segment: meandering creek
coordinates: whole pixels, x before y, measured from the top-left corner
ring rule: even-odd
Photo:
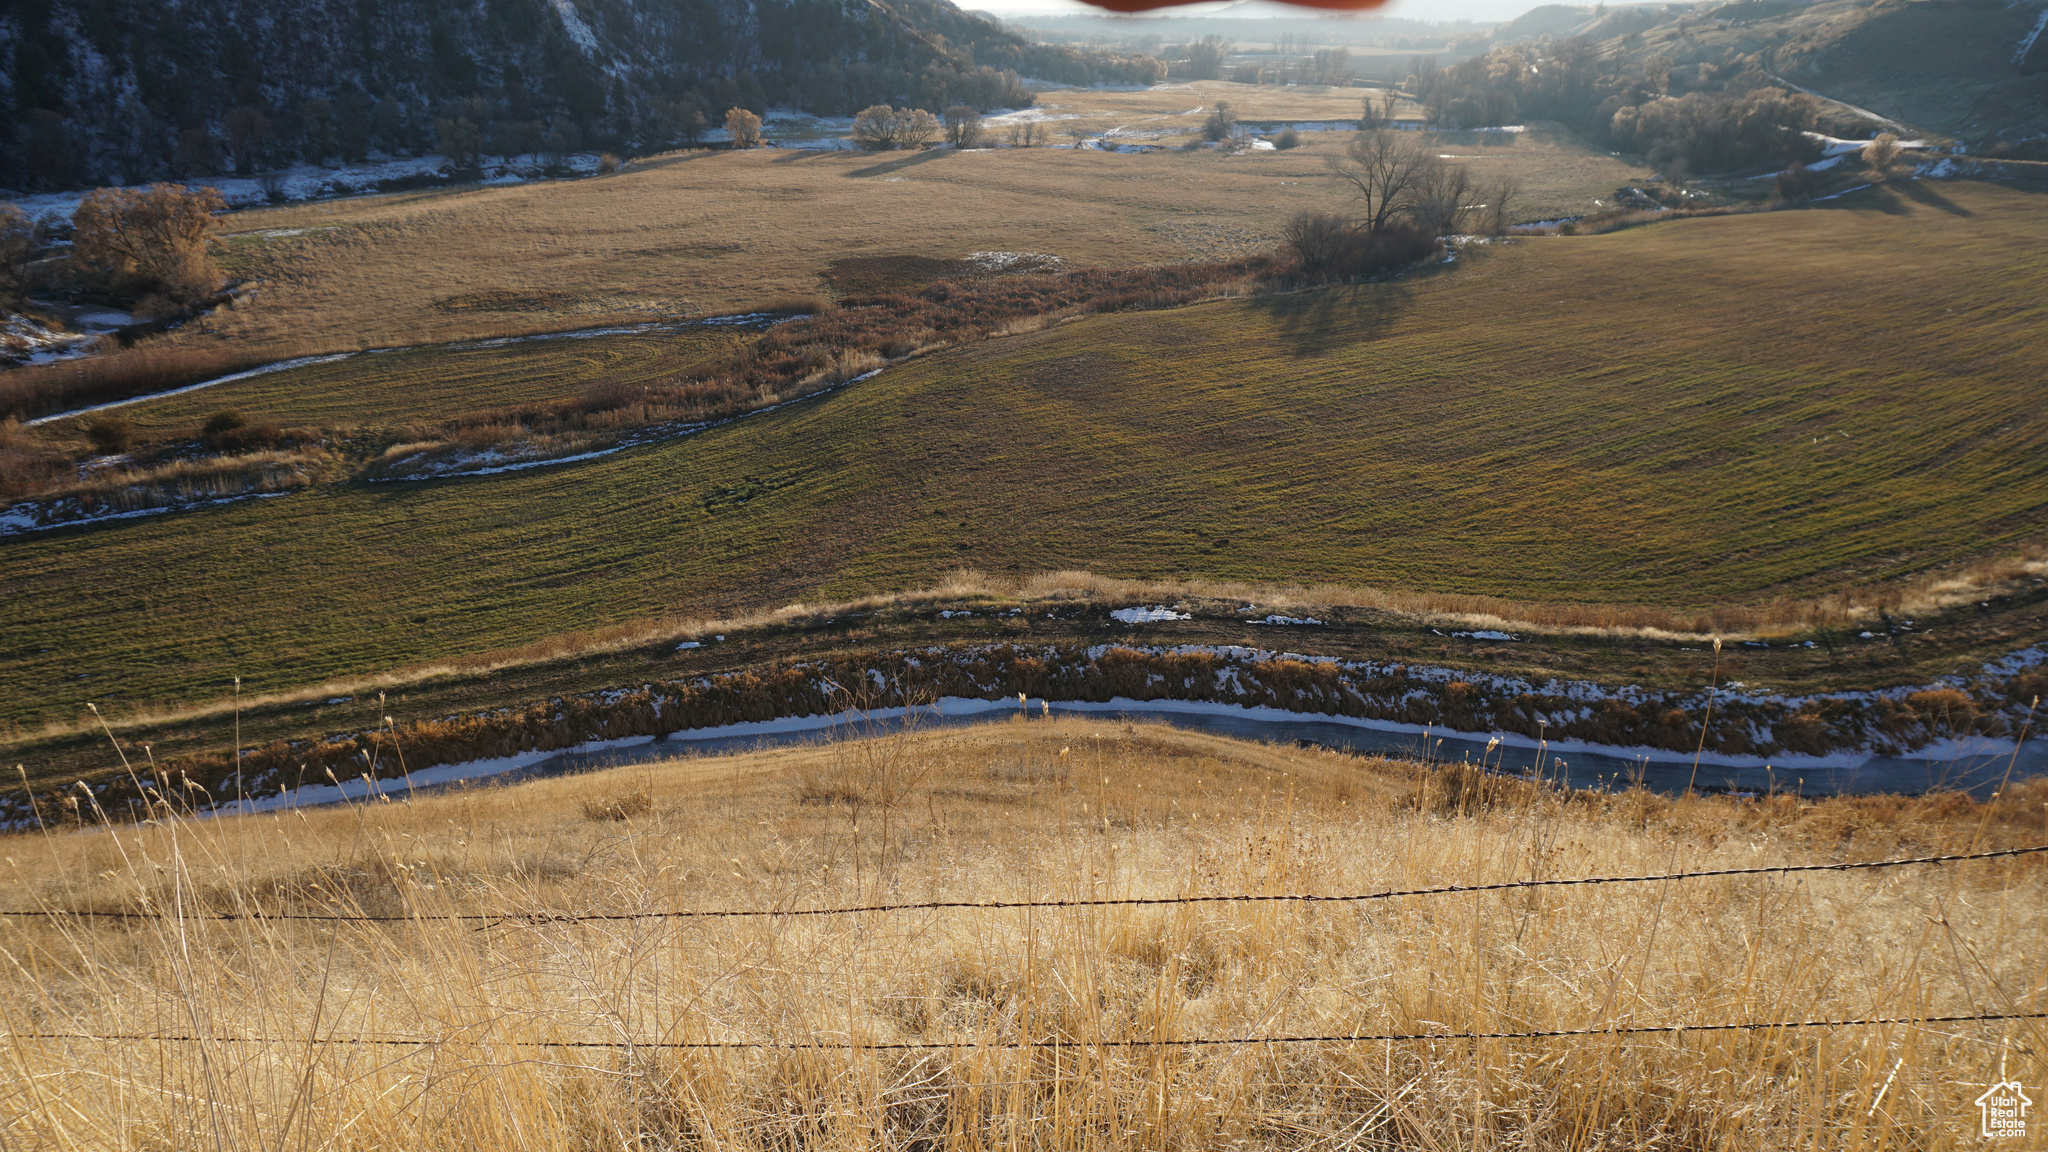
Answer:
[[[594,742],[563,750],[436,767],[376,783],[376,791],[388,795],[433,791],[471,780],[506,784],[632,765],[892,734],[910,726],[922,730],[1009,721],[1015,717],[1079,717],[1100,720],[1107,734],[1126,723],[1155,723],[1254,741],[1301,744],[1356,754],[1479,763],[1506,775],[1534,775],[1575,788],[1612,790],[1637,785],[1668,795],[1693,790],[1734,794],[1791,793],[1807,796],[1958,790],[1984,799],[2004,781],[2048,773],[2048,741],[2033,739],[2020,744],[1984,739],[1931,757],[1870,756],[1821,767],[1790,769],[1717,763],[1710,753],[1696,766],[1692,757],[1626,755],[1582,745],[1539,744],[1522,737],[1433,730],[1422,733],[1344,717],[1198,702],[1114,700],[1106,702],[1006,701],[948,698],[906,717],[904,708],[679,730],[669,735]],[[252,811],[351,801],[369,794],[370,782],[358,778],[337,785],[315,784],[247,803]]]

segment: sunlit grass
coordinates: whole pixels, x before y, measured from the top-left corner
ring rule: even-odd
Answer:
[[[1476,792],[1471,775],[1103,722],[1020,722],[983,729],[683,762],[394,803],[1,841],[0,907],[160,911],[126,926],[14,917],[0,924],[0,1057],[16,1090],[0,1097],[10,1147],[548,1148],[1195,1148],[1921,1148],[1967,1144],[1976,1095],[1999,1075],[2039,1080],[2040,1030],[2027,1022],[1539,1039],[1120,1048],[1101,1041],[1596,1028],[2037,1011],[2048,948],[2038,858],[1924,869],[1524,890],[1349,905],[1229,904],[719,920],[466,924],[438,915],[812,908],[876,902],[1317,893],[1861,859],[2036,843],[2040,789],[1983,806],[1958,797],[1801,802],[1567,796],[1507,781]],[[195,913],[370,913],[398,923],[206,922]],[[818,1044],[799,1051],[651,1049],[646,1042]],[[202,1043],[42,1038],[51,1033],[201,1036]],[[834,1044],[957,1043],[937,1052],[845,1052]],[[425,1041],[417,1048],[316,1043],[360,1036]]]

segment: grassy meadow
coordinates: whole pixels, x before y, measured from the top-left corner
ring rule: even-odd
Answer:
[[[136,922],[0,916],[0,1124],[11,1148],[791,1148],[1936,1149],[1976,1147],[1974,1098],[2001,1073],[2035,1085],[2044,1073],[2038,1021],[1521,1039],[1123,1047],[1115,1041],[1520,1031],[2039,1011],[2048,932],[2040,856],[1928,868],[1520,890],[1333,905],[1286,903],[908,912],[796,918],[459,923],[438,916],[827,908],[854,904],[1320,893],[1870,859],[2037,844],[2047,791],[2021,787],[1985,805],[1952,795],[1811,802],[1557,793],[1524,783],[1112,722],[1019,722],[678,762],[393,802],[190,823],[174,815],[97,834],[0,837],[0,908],[157,912]],[[392,922],[203,921],[219,913],[383,915]],[[958,1045],[926,1050],[845,1051],[869,1043]],[[755,1041],[791,1049],[651,1047]]]
[[[1944,184],[1866,195],[1808,211],[1679,221],[1597,237],[1537,239],[1464,252],[1454,264],[1395,281],[1084,320],[905,361],[848,389],[687,438],[571,465],[474,480],[357,485],[9,541],[0,592],[15,609],[0,621],[7,721],[71,723],[87,699],[120,708],[217,697],[235,673],[258,692],[535,642],[555,633],[645,618],[713,616],[926,584],[963,565],[1006,576],[1085,567],[1109,576],[1306,581],[1578,603],[1746,604],[1906,576],[2039,540],[2048,505],[2048,456],[2036,393],[2048,251],[2035,228],[2039,197],[1986,185]]]

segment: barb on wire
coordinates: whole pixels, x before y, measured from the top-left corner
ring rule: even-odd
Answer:
[[[1984,860],[2048,852],[2048,845],[1980,852],[1861,862],[1765,866],[1650,874],[1510,881],[1476,885],[1450,885],[1355,894],[1241,894],[1022,901],[938,901],[815,908],[645,911],[610,913],[428,913],[383,915],[336,913],[178,912],[184,921],[299,921],[357,923],[452,922],[484,926],[683,919],[774,918],[883,913],[918,910],[966,910],[1043,909],[1231,903],[1354,903],[1400,898],[1534,888],[1669,881],[1733,876],[1848,871]],[[40,917],[125,920],[159,918],[169,911],[32,909],[0,912],[0,917]]]
[[[1936,1017],[1910,1017],[1705,1024],[1644,1025],[1506,1032],[1339,1034],[1251,1037],[1162,1039],[1060,1038],[1013,1041],[905,1042],[724,1041],[530,1040],[490,1041],[500,1045],[522,1048],[562,1048],[592,1050],[757,1050],[866,1052],[877,1051],[992,1050],[1095,1048],[1223,1047],[1291,1043],[1457,1041],[1537,1039],[1591,1036],[1849,1027],[1876,1025],[1923,1025],[2045,1019],[2048,1012],[1994,1013]],[[259,1044],[301,1044],[420,1047],[440,1046],[445,1040],[395,1037],[268,1037],[75,1033],[0,1033],[4,1040],[77,1040],[111,1042]]]

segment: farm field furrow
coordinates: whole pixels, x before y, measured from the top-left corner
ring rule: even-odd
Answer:
[[[15,609],[0,626],[9,721],[68,720],[86,698],[120,705],[215,696],[232,671],[254,692],[537,640],[562,622],[712,614],[925,583],[962,564],[1005,574],[1087,566],[1110,575],[1305,580],[1579,602],[1696,605],[1830,591],[2039,541],[2048,517],[2048,439],[2038,392],[2048,245],[2031,226],[2039,197],[1990,186],[1948,185],[1864,196],[1812,211],[1680,221],[1598,237],[1521,241],[1398,281],[1084,320],[905,362],[842,392],[690,437],[591,462],[480,480],[347,486],[150,520],[12,540],[0,591]]]
[[[431,346],[368,352],[243,379],[174,396],[123,405],[118,411],[143,435],[169,435],[200,425],[210,414],[231,409],[253,422],[315,427],[386,426],[453,418],[496,408],[572,399],[593,383],[627,385],[686,373],[744,344],[755,332],[738,326],[700,326],[687,329],[525,339],[482,346]]]

